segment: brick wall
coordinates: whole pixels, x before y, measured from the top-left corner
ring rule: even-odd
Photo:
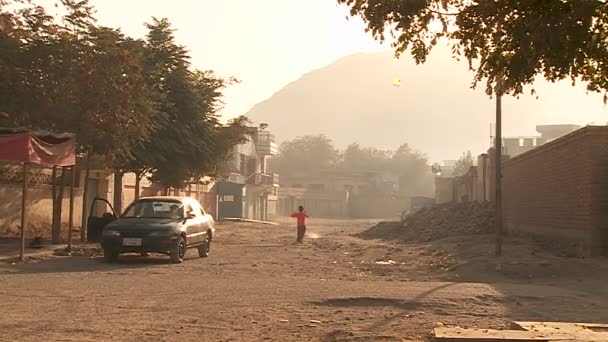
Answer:
[[[452,202],[454,199],[454,178],[448,177],[435,177],[435,200],[437,204]]]
[[[529,233],[553,241],[562,241],[575,248],[579,255],[596,255],[604,253],[608,225],[608,127],[598,127],[588,126],[505,162],[503,168],[504,221],[508,231]]]

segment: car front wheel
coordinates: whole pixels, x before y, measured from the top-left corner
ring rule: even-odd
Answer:
[[[211,237],[208,233],[203,244],[199,245],[198,248],[199,256],[202,257],[208,257],[210,254],[211,241],[212,241]]]
[[[185,255],[186,251],[186,242],[185,240],[181,235],[177,240],[176,244],[170,253],[171,261],[174,263],[182,263],[184,260]]]

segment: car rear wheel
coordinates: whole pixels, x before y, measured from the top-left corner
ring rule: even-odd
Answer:
[[[211,241],[212,241],[211,237],[208,233],[203,244],[199,245],[198,248],[199,256],[202,257],[208,257],[210,254]]]
[[[171,261],[174,263],[182,263],[184,260],[185,255],[186,251],[186,242],[183,236],[180,236],[177,240],[176,244],[170,253]]]
[[[108,249],[104,249],[103,251],[104,259],[108,262],[113,262],[117,260],[119,255],[119,253],[113,250]]]

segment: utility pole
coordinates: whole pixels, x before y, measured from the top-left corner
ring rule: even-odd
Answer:
[[[495,195],[496,215],[495,219],[496,239],[496,256],[502,256],[503,233],[502,210],[502,77],[498,78],[495,91],[496,95],[496,122],[495,145]]]

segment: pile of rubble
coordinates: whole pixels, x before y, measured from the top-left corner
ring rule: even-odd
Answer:
[[[494,207],[492,203],[465,202],[467,203],[453,203],[443,204],[421,210],[408,216],[401,222],[382,222],[360,234],[362,238],[393,240],[410,241],[431,241],[459,235],[485,234],[494,231]]]

